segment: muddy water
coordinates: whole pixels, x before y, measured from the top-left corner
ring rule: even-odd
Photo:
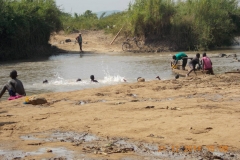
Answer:
[[[79,54],[69,54],[52,56],[45,60],[21,62],[9,62],[0,64],[0,86],[4,85],[9,79],[9,72],[14,69],[18,70],[19,78],[24,84],[28,95],[29,95],[47,92],[55,92],[79,90],[87,88],[92,88],[123,83],[123,79],[125,79],[129,82],[136,82],[137,77],[143,77],[147,80],[152,80],[159,75],[163,79],[170,79],[174,77],[174,74],[169,67],[169,63],[173,54],[169,52],[167,53],[148,53],[146,54],[142,53],[122,54],[112,53],[111,55],[107,54],[83,54],[80,58]],[[236,69],[240,68],[240,62],[235,61],[232,57],[226,58],[212,58],[220,53],[224,53],[228,55],[235,53],[240,57],[240,52],[239,48],[234,50],[223,51],[207,52],[208,56],[212,59],[214,66],[214,73],[222,73],[226,71],[236,70]],[[93,74],[100,83],[91,83],[89,78]],[[193,57],[197,53],[191,52],[187,53],[189,57]],[[42,83],[46,78],[49,83],[45,84]],[[75,82],[79,77],[82,81],[80,82]],[[5,99],[8,95],[7,93],[4,96]]]

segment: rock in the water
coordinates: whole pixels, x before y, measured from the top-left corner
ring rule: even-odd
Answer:
[[[179,74],[178,73],[175,77],[175,79],[178,79],[179,78]]]
[[[145,82],[145,79],[141,77],[138,77],[137,80],[139,82]]]
[[[219,56],[220,57],[228,56],[226,54],[222,53],[220,53]]]
[[[48,80],[44,80],[43,83],[48,83]]]

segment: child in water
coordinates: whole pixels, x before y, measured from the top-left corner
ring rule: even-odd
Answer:
[[[90,76],[91,82],[94,82],[99,83],[97,82],[99,81],[95,80],[94,75],[92,75]]]

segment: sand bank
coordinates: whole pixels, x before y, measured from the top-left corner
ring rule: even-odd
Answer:
[[[39,150],[42,148],[53,148],[64,147],[78,156],[82,153],[88,154],[88,156],[109,159],[118,159],[124,157],[132,157],[136,156],[136,150],[134,148],[119,152],[108,154],[104,152],[99,154],[101,146],[113,143],[114,139],[126,140],[130,143],[135,142],[139,144],[138,148],[145,143],[155,145],[155,153],[159,148],[172,153],[172,148],[186,150],[185,146],[190,146],[197,147],[208,146],[209,154],[217,150],[225,154],[229,153],[229,158],[238,159],[233,151],[239,151],[240,147],[240,104],[240,74],[225,74],[213,76],[203,76],[183,78],[176,80],[170,80],[162,81],[157,80],[145,82],[125,83],[119,85],[93,89],[62,93],[49,93],[40,95],[48,100],[47,104],[34,106],[29,104],[23,104],[24,99],[20,99],[12,101],[4,101],[0,102],[0,133],[1,137],[0,144],[0,150],[5,150],[30,152]],[[41,139],[57,132],[64,134],[71,131],[73,133],[92,135],[103,138],[104,140],[94,142],[99,148],[89,148],[94,143],[86,142],[79,143],[74,136],[65,136],[65,139],[55,137],[56,141],[52,140],[48,141]],[[46,149],[38,155],[30,155],[26,158],[47,158],[56,157],[60,155],[57,149],[51,152]],[[72,137],[72,140],[66,140],[66,137]],[[89,144],[88,148],[83,143]],[[172,157],[167,155],[167,159]],[[35,138],[31,138],[34,134]],[[72,157],[68,159],[76,159]]]

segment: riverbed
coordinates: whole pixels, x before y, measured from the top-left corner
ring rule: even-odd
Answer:
[[[170,52],[166,53],[122,53],[100,54],[91,54],[85,53],[81,55],[72,53],[53,56],[43,60],[26,61],[16,62],[6,62],[0,65],[1,66],[0,77],[0,85],[4,85],[9,79],[9,72],[14,69],[18,71],[18,77],[23,83],[27,93],[29,95],[51,92],[61,92],[79,90],[90,88],[95,88],[122,83],[124,83],[124,78],[128,82],[136,82],[138,77],[144,77],[147,81],[154,80],[159,75],[162,80],[172,79],[175,75],[169,67],[172,55],[174,55],[174,52]],[[224,53],[228,55],[235,54],[240,57],[240,51],[236,48],[235,50],[221,51],[214,51],[207,53],[213,63],[214,71],[216,74],[223,73],[227,71],[235,70],[240,68],[240,62],[238,62],[231,57],[227,58],[220,58],[216,56],[220,53]],[[90,75],[94,75],[99,82],[100,83],[92,83],[90,80]],[[187,53],[189,57],[194,57],[195,51]],[[6,92],[2,99],[3,99],[9,96]],[[47,84],[42,83],[44,80],[48,80]],[[83,81],[76,82],[79,77]]]

